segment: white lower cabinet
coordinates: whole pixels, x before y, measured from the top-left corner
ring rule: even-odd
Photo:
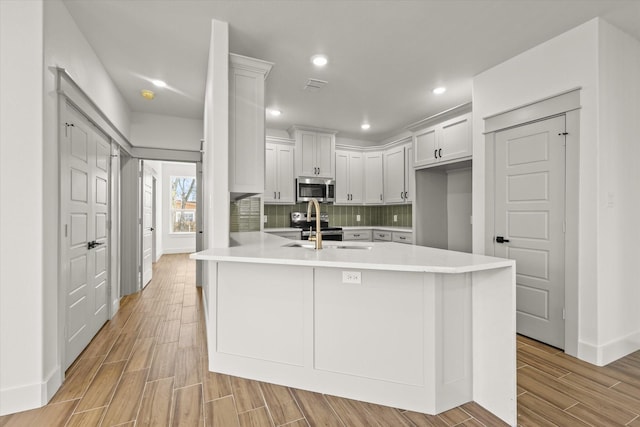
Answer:
[[[367,230],[347,230],[343,231],[343,241],[367,241],[371,243],[373,234],[371,229]]]
[[[413,233],[409,232],[405,232],[393,231],[391,234],[391,240],[394,242],[400,243],[411,244],[413,243]]]
[[[387,241],[387,242],[392,240],[392,233],[389,231],[375,230],[374,228],[373,233],[373,241]]]

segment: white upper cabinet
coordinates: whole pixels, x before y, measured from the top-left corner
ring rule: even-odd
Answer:
[[[472,139],[471,135],[472,119],[471,112],[458,116],[414,132],[415,167],[417,167],[469,159],[472,155]]]
[[[263,61],[234,54],[230,54],[229,81],[229,189],[232,200],[249,195],[263,193],[265,188],[265,115],[264,100],[265,80],[273,64]]]
[[[354,152],[337,150],[335,154],[335,170],[336,197],[335,204],[363,204],[364,153],[360,152]]]
[[[289,130],[290,136],[296,140],[296,146],[295,167],[297,176],[331,178],[335,178],[335,166],[334,162],[335,148],[335,132],[317,129],[305,128],[294,126]]]
[[[374,152],[364,152],[364,204],[381,204],[384,202],[383,197],[383,188],[384,184],[383,175],[383,155],[382,151],[378,151]]]
[[[409,170],[411,167],[411,163],[408,158],[411,154],[411,149],[410,144],[398,146],[389,149],[384,152],[384,200],[385,204],[393,204],[410,202],[412,199],[412,175]]]
[[[265,149],[265,191],[263,197],[264,203],[275,204],[291,204],[295,203],[294,152],[293,140],[291,143],[282,143],[274,142],[274,139],[267,137],[267,141]]]

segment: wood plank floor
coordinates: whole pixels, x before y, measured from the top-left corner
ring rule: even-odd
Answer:
[[[185,255],[164,255],[154,268],[154,278],[143,292],[123,298],[120,311],[113,320],[107,323],[68,371],[65,383],[46,407],[1,417],[0,426],[221,426],[225,427],[274,426],[300,427],[305,426],[501,426],[502,422],[475,403],[469,403],[436,416],[427,415],[208,372],[205,331],[200,292],[195,286],[195,263]],[[558,350],[523,337],[518,337],[518,423],[522,426],[640,426],[640,351],[605,367],[598,368],[568,356]]]

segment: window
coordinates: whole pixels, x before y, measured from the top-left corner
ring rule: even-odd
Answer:
[[[195,233],[196,225],[195,221],[196,205],[196,190],[197,186],[195,177],[190,176],[184,177],[180,177],[170,176],[170,233]]]

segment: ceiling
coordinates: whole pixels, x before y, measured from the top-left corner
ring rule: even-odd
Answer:
[[[66,6],[133,111],[202,119],[211,19],[229,22],[231,52],[275,63],[266,85],[266,106],[281,109],[282,115],[277,118],[267,117],[267,128],[285,129],[294,124],[335,129],[341,137],[378,142],[401,132],[408,124],[471,100],[472,77],[477,74],[517,54],[599,15],[640,40],[640,1],[594,0],[384,0],[376,1],[354,0],[215,0],[63,0]],[[315,94],[302,90],[309,77],[327,81],[327,86]],[[329,64],[320,70],[310,63],[311,56],[319,53],[328,55]],[[142,88],[156,91],[156,98],[149,102],[139,95]],[[149,79],[163,79],[169,86],[163,89],[152,87]],[[447,93],[437,96],[430,91],[437,86],[447,86]],[[359,129],[362,122],[371,123],[368,132]]]

